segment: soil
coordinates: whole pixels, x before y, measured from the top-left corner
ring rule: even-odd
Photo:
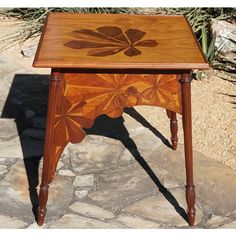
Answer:
[[[193,148],[203,153],[208,157],[223,163],[231,168],[236,169],[236,83],[229,81],[235,80],[222,71],[217,71],[212,69],[205,72],[205,78],[201,80],[193,80],[192,85],[192,113],[193,135]],[[137,110],[154,126],[166,137],[170,136],[169,126],[165,111],[162,109],[154,107],[138,107]],[[183,137],[181,117],[182,116],[178,115],[179,133],[178,131],[179,143],[183,143]]]

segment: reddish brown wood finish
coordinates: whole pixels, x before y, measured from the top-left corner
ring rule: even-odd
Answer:
[[[85,136],[84,128],[90,128],[98,115],[105,114],[114,117],[122,116],[123,108],[139,105],[148,105],[159,106],[167,109],[167,114],[170,120],[171,138],[173,150],[177,149],[177,133],[178,129],[176,116],[176,112],[183,115],[185,159],[187,184],[186,189],[186,197],[188,208],[188,221],[190,226],[194,225],[195,213],[195,193],[193,179],[192,135],[191,114],[191,87],[190,73],[191,69],[208,69],[208,64],[202,53],[186,19],[182,16],[150,16],[71,14],[50,14],[47,18],[34,62],[34,67],[46,67],[53,68],[51,74],[46,133],[42,179],[39,196],[38,224],[43,225],[46,212],[49,185],[54,176],[59,158],[68,142],[75,143],[80,142]]]
[[[176,116],[176,112],[171,111],[169,110],[165,110],[167,111],[167,115],[170,120],[170,126],[171,134],[171,138],[172,146],[173,150],[176,150],[177,148],[178,138],[177,134],[178,130],[178,124]]]
[[[62,76],[59,72],[53,71],[50,78],[50,85],[48,105],[47,124],[46,128],[45,143],[44,151],[43,166],[42,179],[40,187],[39,197],[38,220],[38,225],[41,226],[43,225],[46,212],[46,206],[48,198],[48,192],[49,184],[51,181],[55,171],[53,168],[54,161],[56,156],[56,148],[54,144],[54,123],[57,105],[60,100],[61,96],[60,92],[63,80]]]
[[[52,167],[51,179],[53,178],[58,160],[62,151],[69,142],[76,143],[82,141],[85,136],[84,128],[90,128],[93,124],[95,119],[100,115],[105,114],[113,118],[121,116],[124,108],[139,105],[150,105],[163,107],[181,114],[181,98],[179,76],[172,74],[98,74],[92,73],[88,74],[82,73],[67,72],[60,74],[63,79],[57,92],[60,94],[60,99],[58,98],[55,114],[55,118],[51,121],[54,131],[52,137],[53,140],[54,156],[51,160],[51,169]]]
[[[180,83],[181,81],[182,99],[183,122],[184,138],[185,159],[186,171],[186,178],[187,182],[186,189],[186,197],[188,208],[188,221],[191,226],[195,225],[194,224],[195,218],[195,187],[193,181],[193,161],[192,140],[192,128],[191,107],[191,78],[190,74],[186,73],[181,75]]]
[[[121,116],[125,107],[132,107],[138,105],[147,105],[160,106],[167,109],[174,114],[178,111],[181,115],[181,93],[179,79],[179,75],[171,74],[98,74],[92,73],[88,74],[82,73],[75,73],[67,71],[64,73],[59,70],[53,69],[50,79],[50,88],[48,110],[44,159],[42,179],[42,183],[40,188],[38,218],[38,224],[42,226],[46,212],[46,205],[48,197],[48,190],[49,184],[52,180],[55,174],[57,164],[61,154],[68,142],[75,143],[82,141],[85,136],[84,128],[89,128],[93,125],[94,121],[99,115],[106,114],[113,118]]]

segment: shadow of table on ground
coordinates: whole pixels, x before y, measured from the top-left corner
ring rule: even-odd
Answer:
[[[16,74],[15,76],[8,96],[2,113],[2,118],[13,118],[15,119],[21,143],[22,150],[24,158],[24,162],[28,180],[30,198],[32,205],[32,210],[37,221],[38,196],[37,189],[39,182],[39,166],[43,153],[44,137],[43,133],[45,129],[47,106],[49,84],[48,81],[48,75]],[[146,172],[169,203],[175,208],[176,212],[180,215],[187,221],[187,216],[184,209],[180,206],[175,198],[162,184],[156,175],[142,156],[138,150],[137,146],[132,138],[130,138],[129,133],[125,126],[123,117],[115,118],[110,118],[106,115],[102,115],[97,118],[92,128],[85,130],[87,134],[99,135],[118,140],[126,147],[140,165]],[[152,131],[166,146],[170,147],[169,141],[155,128],[140,114],[133,108],[126,108],[125,112],[142,125]]]

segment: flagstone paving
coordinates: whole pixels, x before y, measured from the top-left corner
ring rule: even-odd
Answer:
[[[155,146],[146,142],[145,145],[134,143],[126,148],[120,138],[107,137],[89,134],[84,141],[79,144],[69,144],[60,160],[57,173],[53,182],[50,186],[50,190],[46,223],[43,228],[188,228],[185,216],[186,203],[185,198],[185,179],[183,146],[179,145],[178,151],[173,151],[162,143],[157,136]],[[0,228],[39,228],[35,223],[35,217],[32,210],[37,201],[34,188],[38,185],[38,179],[41,175],[42,158],[37,156],[42,148],[37,145],[37,141],[42,139],[43,128],[34,135],[30,129],[26,128],[19,136],[13,119],[0,119],[0,134],[7,133],[7,138],[1,137],[0,166],[0,193],[1,197],[0,206],[0,213],[2,221]],[[197,211],[196,220],[196,228],[235,228],[235,201],[236,191],[235,187],[236,172],[215,161],[208,159],[199,152],[194,151],[194,158],[195,180],[197,196],[196,207]],[[143,130],[143,136],[149,137],[150,130],[141,128],[143,126],[128,115],[123,114],[124,124],[132,124],[132,129],[127,125],[127,131],[124,135],[135,133],[135,125],[138,130]],[[37,155],[24,157],[22,144],[20,142],[20,138],[24,140],[29,138],[31,147]],[[15,143],[9,147],[9,142]],[[32,189],[28,191],[29,183]],[[146,155],[144,149],[148,150]],[[127,140],[131,137],[128,135]]]
[[[121,118],[113,119],[103,116],[99,117],[92,128],[86,131],[88,135],[80,144],[68,144],[58,164],[56,175],[50,186],[46,220],[43,227],[37,227],[34,214],[38,203],[37,192],[42,170],[42,161],[46,117],[48,85],[47,75],[41,75],[39,71],[20,66],[19,62],[15,63],[5,55],[0,57],[1,82],[0,103],[0,196],[0,228],[190,228],[186,222],[185,179],[185,170],[183,145],[179,145],[177,151],[173,151],[167,145],[167,140],[158,131],[125,113]],[[197,196],[196,201],[196,228],[236,228],[236,172],[228,167],[205,156],[198,151],[194,151],[194,171]],[[49,70],[43,70],[47,74]]]

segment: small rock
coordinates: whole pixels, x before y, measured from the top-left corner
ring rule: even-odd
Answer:
[[[135,229],[144,229],[159,228],[160,226],[161,225],[155,222],[146,220],[140,217],[129,215],[125,215],[121,214],[123,215],[119,215],[117,219],[115,221],[120,223],[130,228]]]
[[[115,218],[115,215],[111,212],[95,205],[87,204],[89,203],[80,202],[76,202],[71,205],[68,207],[72,210],[87,217],[90,217],[99,219],[103,220]]]
[[[35,116],[35,112],[32,110],[26,110],[25,112],[25,116],[28,120],[29,119]]]
[[[179,187],[180,187],[177,181],[173,179],[166,177],[165,177],[163,181],[163,185],[168,189]]]
[[[79,200],[87,196],[88,194],[88,190],[83,190],[79,191],[75,191],[75,195],[78,200]]]
[[[75,214],[67,214],[57,221],[57,222],[50,226],[50,228],[61,229],[111,229],[124,228],[124,226],[123,226],[118,223],[108,223],[101,221],[85,217],[79,216]]]
[[[25,137],[23,136],[39,139],[44,140],[45,136],[45,132],[44,130],[34,129],[27,129],[23,131],[21,135],[21,136]]]
[[[27,47],[26,47],[21,50],[21,53],[24,57],[29,58],[34,57],[37,49],[37,45],[32,45]]]
[[[235,229],[236,227],[236,221],[233,221],[233,222],[226,224],[220,227],[220,228],[225,229]]]
[[[59,170],[58,175],[72,177],[76,175],[70,170]]]
[[[3,165],[0,165],[0,175],[5,175],[3,174],[7,173],[7,166]]]
[[[77,175],[74,181],[73,186],[78,187],[89,187],[93,186],[94,180],[94,175],[92,174],[88,175],[84,175],[78,176]]]
[[[25,228],[28,224],[20,220],[10,217],[4,216],[5,215],[0,215],[0,228],[3,229],[20,229]]]

